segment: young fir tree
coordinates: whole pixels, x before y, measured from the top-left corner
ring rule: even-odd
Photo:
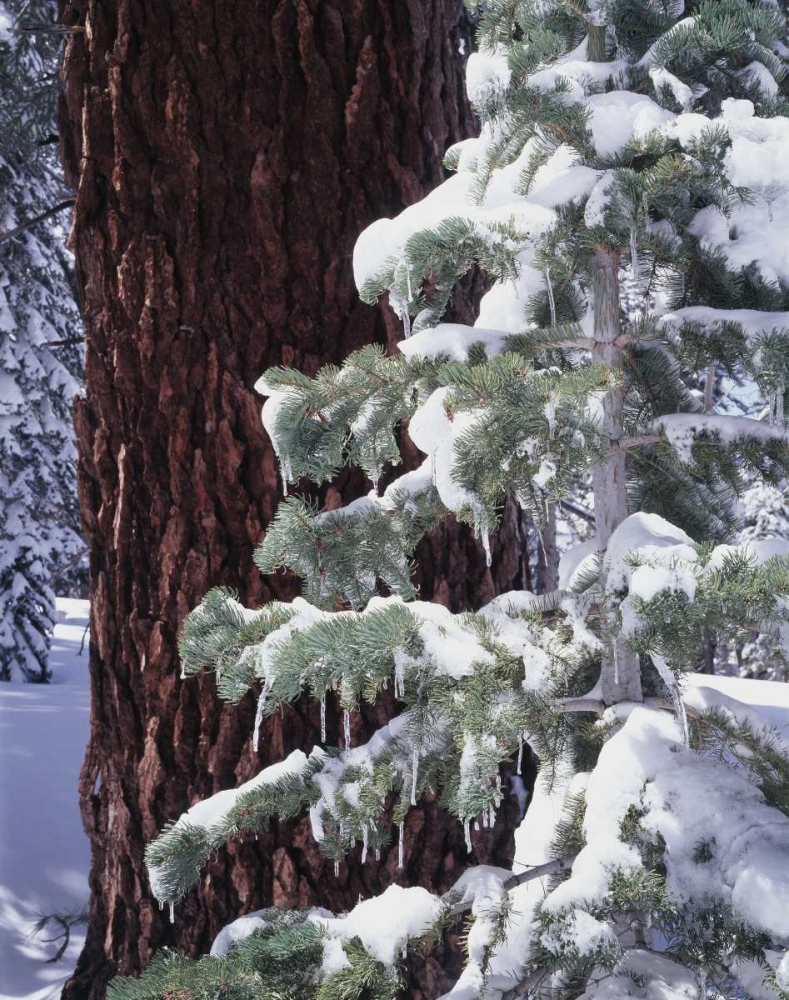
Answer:
[[[64,200],[52,143],[57,92],[56,79],[59,35],[25,30],[27,24],[40,26],[52,21],[52,4],[44,2],[21,3],[0,4],[0,679],[47,680],[47,660],[55,610],[54,583],[66,590],[78,580],[78,561],[82,548],[76,494],[76,456],[70,410],[81,370],[80,324],[73,293],[70,264],[61,233],[56,233],[47,219],[28,224]]]
[[[396,357],[368,347],[311,380],[290,369],[269,370],[259,385],[285,481],[326,480],[348,461],[363,466],[374,480],[398,457],[392,428],[406,420],[424,466],[342,510],[319,513],[294,496],[286,501],[256,557],[264,573],[286,564],[305,579],[305,599],[248,611],[229,592],[213,590],[186,621],[181,648],[185,674],[214,670],[220,697],[235,701],[260,684],[258,719],[304,694],[338,700],[347,713],[342,745],[300,749],[240,787],[196,804],[147,848],[152,887],[161,904],[181,901],[208,857],[229,838],[252,835],[272,818],[310,809],[315,839],[336,863],[359,846],[368,863],[396,837],[411,804],[431,788],[465,827],[470,861],[477,828],[493,823],[503,794],[499,766],[529,745],[541,761],[535,792],[517,837],[519,872],[471,866],[445,897],[395,885],[344,915],[267,910],[241,918],[220,934],[210,955],[196,962],[162,951],[140,980],[116,979],[111,998],[220,997],[389,998],[397,995],[399,956],[469,915],[466,968],[448,997],[622,997],[789,996],[789,746],[749,707],[685,679],[707,634],[735,642],[755,627],[786,635],[787,542],[759,539],[746,547],[711,543],[733,524],[733,502],[744,471],[777,482],[789,463],[783,415],[789,322],[784,237],[789,195],[781,186],[789,151],[782,13],[740,0],[708,0],[688,10],[632,0],[603,3],[494,0],[479,4],[481,52],[469,61],[469,87],[482,121],[482,136],[449,150],[457,174],[415,208],[371,226],[358,242],[355,261],[361,294],[371,301],[388,290],[407,331]],[[489,537],[506,494],[515,497],[537,521],[589,471],[592,479],[597,537],[564,559],[561,590],[544,596],[510,592],[475,614],[457,615],[414,599],[407,560],[416,540],[450,510]],[[691,386],[709,370],[749,372],[771,404],[767,422],[715,413]],[[474,263],[494,278],[475,328],[440,323],[453,284]],[[350,746],[349,713],[393,683],[402,711],[364,746]]]

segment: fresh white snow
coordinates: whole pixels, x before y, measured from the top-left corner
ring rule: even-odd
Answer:
[[[88,734],[89,702],[87,635],[81,656],[80,649],[88,618],[88,602],[58,598],[58,616],[51,653],[52,684],[0,683],[0,1000],[55,1000],[73,968],[84,940],[84,925],[73,928],[70,945],[60,963],[46,964],[60,943],[46,944],[31,936],[31,929],[39,914],[80,911],[87,903],[88,842],[81,825],[76,787]],[[48,927],[43,938],[54,936]]]

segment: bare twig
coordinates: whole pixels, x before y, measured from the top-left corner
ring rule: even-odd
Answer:
[[[71,931],[74,926],[87,923],[88,916],[86,909],[75,913],[63,913],[59,912],[40,916],[33,928],[33,934],[39,937],[50,924],[57,924],[61,930],[52,938],[47,939],[41,938],[43,943],[53,943],[62,939],[62,942],[53,956],[46,960],[46,964],[55,963],[61,960],[69,945],[71,936]]]
[[[0,232],[0,244],[12,239],[31,228],[35,225],[57,214],[74,205],[75,199],[71,198],[61,202],[50,209],[22,223],[13,229],[5,232]]]

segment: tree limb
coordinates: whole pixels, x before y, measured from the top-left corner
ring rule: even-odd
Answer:
[[[507,892],[520,885],[536,879],[560,872],[569,870],[578,852],[564,856],[514,875],[503,883],[503,887]],[[459,916],[471,910],[473,903],[469,901],[456,903],[447,909],[445,916],[451,918]]]
[[[85,337],[74,337],[60,340],[45,342],[41,346],[51,347],[49,348],[71,346],[84,343]]]
[[[626,451],[638,447],[663,442],[666,440],[664,435],[659,433],[653,433],[640,435],[626,436],[612,442],[613,448],[618,451]]]
[[[10,29],[11,33],[30,34],[46,33],[69,35],[86,33],[84,26],[74,26],[45,23],[32,23],[23,25]]]
[[[70,198],[59,203],[50,209],[32,218],[25,221],[13,229],[5,232],[0,232],[0,244],[12,239],[41,222],[49,218],[74,205],[76,199]]]
[[[563,499],[559,501],[560,507],[566,511],[579,517],[591,524],[595,524],[595,518],[592,512],[569,500]]]
[[[562,713],[581,713],[586,712],[602,714],[608,707],[602,699],[588,696],[570,697],[559,699],[556,705],[558,711]],[[649,697],[644,700],[643,704],[647,707],[670,711],[674,711],[675,707],[673,700]]]

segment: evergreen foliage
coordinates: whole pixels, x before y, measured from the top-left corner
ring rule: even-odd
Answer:
[[[54,622],[54,584],[62,594],[79,587],[81,545],[76,494],[76,457],[70,407],[81,377],[80,321],[74,298],[70,260],[63,244],[63,235],[46,221],[0,243],[0,679],[47,680],[50,635]],[[10,0],[0,8],[0,232],[11,231],[64,199],[51,138],[55,128],[56,72],[60,41],[57,35],[16,31],[12,25],[52,21],[52,4],[39,0],[26,3]]]
[[[388,848],[394,829],[429,787],[465,828],[468,855],[474,855],[473,826],[494,824],[503,794],[501,766],[529,745],[541,762],[537,785],[515,842],[535,877],[510,879],[496,869],[470,866],[447,897],[395,886],[344,914],[261,914],[225,928],[210,959],[159,958],[139,979],[116,982],[113,999],[244,995],[252,969],[258,993],[308,998],[395,996],[400,950],[429,941],[470,910],[466,966],[446,1000],[534,997],[789,997],[789,745],[750,708],[688,679],[709,636],[738,643],[758,629],[789,649],[789,543],[762,537],[735,545],[736,497],[748,480],[781,481],[789,465],[784,409],[789,345],[781,227],[789,222],[789,185],[781,188],[779,163],[789,151],[783,13],[745,0],[705,0],[688,8],[630,0],[607,3],[479,0],[480,50],[469,62],[469,91],[480,115],[482,135],[450,149],[447,162],[457,173],[420,204],[362,233],[354,257],[358,287],[368,299],[388,292],[407,334],[394,358],[368,348],[312,379],[278,368],[258,383],[285,482],[329,479],[347,462],[365,468],[375,487],[367,497],[330,514],[288,499],[257,556],[262,571],[288,566],[305,577],[305,598],[248,612],[228,591],[212,591],[185,622],[181,646],[185,674],[214,670],[220,695],[234,701],[259,685],[255,746],[263,717],[302,696],[337,700],[344,713],[343,749],[298,750],[242,786],[197,803],[147,847],[153,893],[172,907],[193,887],[209,854],[227,839],[255,832],[273,815],[310,810],[314,837],[335,865],[360,841],[363,855]],[[419,537],[449,511],[474,525],[486,543],[509,496],[538,521],[592,473],[596,541],[565,554],[561,589],[549,594],[509,593],[466,615],[414,600],[407,560]],[[695,382],[718,372],[750,377],[769,403],[766,420],[731,416],[700,399]],[[494,279],[474,328],[438,322],[454,282],[475,263]],[[350,714],[392,682],[399,713],[363,746],[351,747]],[[377,494],[383,466],[397,464],[396,434],[404,423],[426,462]],[[299,957],[293,967],[259,955],[274,946]]]

